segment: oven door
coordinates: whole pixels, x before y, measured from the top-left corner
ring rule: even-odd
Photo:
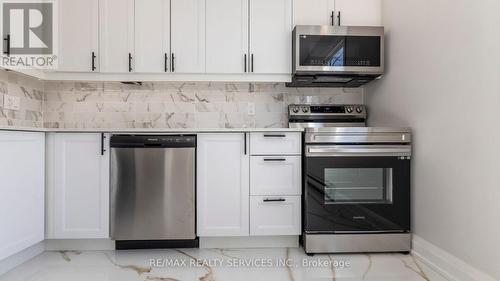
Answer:
[[[411,148],[407,145],[396,145],[392,146],[384,145],[339,145],[335,146],[308,146],[306,151],[305,204],[305,233],[323,233],[410,232],[410,160]]]

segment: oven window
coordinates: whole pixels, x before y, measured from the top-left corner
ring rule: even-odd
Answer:
[[[324,171],[325,185],[324,200],[326,204],[350,203],[383,204],[392,204],[392,168],[326,168]]]

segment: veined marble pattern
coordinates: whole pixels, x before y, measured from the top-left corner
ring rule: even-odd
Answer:
[[[43,83],[35,79],[10,71],[0,70],[0,126],[36,127],[37,128],[43,127],[43,115],[42,111],[43,95]],[[3,101],[5,95],[20,97],[20,110],[11,110],[3,107]]]
[[[46,252],[40,255],[0,277],[0,281],[77,281],[81,280],[104,281],[217,281],[243,281],[248,280],[269,281],[318,281],[323,280],[348,281],[444,281],[443,277],[415,261],[411,255],[391,254],[322,255],[306,256],[302,248],[277,248],[273,249],[195,249],[116,251],[74,251]]]
[[[46,128],[274,128],[287,127],[287,106],[291,103],[363,103],[363,89],[301,88],[286,88],[284,83],[213,83],[205,82],[187,83],[173,82],[145,83],[141,86],[112,83],[46,82],[44,87],[45,99],[43,106],[44,124]],[[255,115],[248,115],[248,103],[255,103]]]

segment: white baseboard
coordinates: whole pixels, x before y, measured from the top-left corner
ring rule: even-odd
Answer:
[[[84,251],[89,250],[87,251],[106,250],[115,250],[115,242],[110,239],[49,239],[45,241],[45,247],[47,251],[54,251],[77,250]]]
[[[44,240],[15,254],[11,256],[0,261],[0,275],[1,275],[11,270],[25,262],[44,252],[45,248]]]
[[[496,279],[472,266],[464,261],[440,248],[416,235],[413,235],[413,240],[412,253],[415,258],[442,275],[447,279],[453,281],[497,281]]]
[[[201,248],[226,248],[224,249],[233,248],[284,248],[288,247],[292,248],[299,247],[298,236],[255,236],[251,237],[200,237],[199,240],[200,241],[199,246]]]

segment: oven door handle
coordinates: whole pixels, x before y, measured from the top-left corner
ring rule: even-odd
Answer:
[[[372,157],[411,157],[411,145],[316,145],[314,146],[306,146],[306,156],[309,157]]]

